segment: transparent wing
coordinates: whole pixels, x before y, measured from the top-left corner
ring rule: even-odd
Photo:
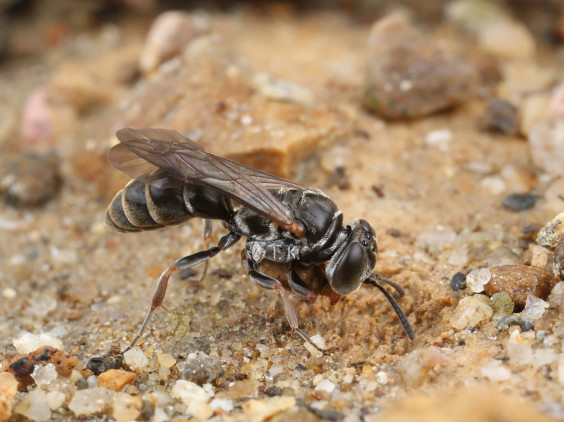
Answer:
[[[218,190],[261,215],[269,219],[284,229],[300,234],[301,230],[291,210],[274,196],[272,192],[282,188],[305,189],[294,183],[206,152],[201,146],[173,130],[157,129],[139,129],[125,128],[117,131],[116,135],[121,143],[113,147],[108,154],[108,159],[113,166],[131,177],[145,183],[162,187],[176,186],[187,183],[193,183],[207,186]]]

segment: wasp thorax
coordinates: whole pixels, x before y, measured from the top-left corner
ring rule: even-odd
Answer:
[[[354,293],[371,274],[377,259],[377,246],[376,237],[374,231],[367,221],[360,219],[354,219],[347,227],[349,235],[333,256],[327,265],[326,272],[331,287],[335,293],[342,295]]]

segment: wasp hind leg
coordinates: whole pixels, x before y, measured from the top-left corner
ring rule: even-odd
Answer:
[[[278,290],[281,296],[286,316],[291,329],[297,333],[304,340],[309,343],[321,352],[325,354],[330,353],[336,350],[336,347],[333,347],[325,349],[317,346],[303,330],[299,328],[299,324],[295,310],[289,298],[288,293],[281,282],[278,280],[260,272],[256,268],[256,262],[244,257],[243,263],[250,277],[255,283],[264,288],[272,290]]]
[[[151,302],[150,307],[138,332],[135,337],[124,351],[124,353],[132,348],[141,337],[155,309],[162,306],[165,297],[169,279],[171,274],[176,271],[185,270],[208,260],[234,244],[240,239],[240,235],[230,232],[219,240],[218,245],[179,259],[167,267],[161,274]]]

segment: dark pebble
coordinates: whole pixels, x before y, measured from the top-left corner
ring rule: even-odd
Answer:
[[[509,356],[505,354],[501,353],[496,353],[498,354],[493,355],[493,359],[501,361],[507,361],[509,360]]]
[[[193,277],[197,274],[197,271],[191,268],[187,268],[189,269],[186,269],[179,271],[178,276],[181,280],[186,280]]]
[[[564,243],[559,243],[556,247],[554,251],[553,260],[553,270],[555,274],[558,274],[561,280],[564,280]]]
[[[333,410],[319,410],[311,408],[308,409],[313,412],[315,414],[320,418],[324,420],[335,421],[341,421],[343,418],[343,414],[340,412]]]
[[[387,229],[386,232],[387,234],[393,237],[399,237],[403,234],[398,229],[394,228],[389,228],[391,229]]]
[[[223,278],[228,279],[233,277],[233,273],[223,268],[217,268],[212,271],[211,274],[214,275],[218,276],[219,278]]]
[[[523,332],[530,330],[534,328],[534,326],[533,322],[524,320],[519,324]]]
[[[264,392],[265,394],[272,397],[275,396],[280,396],[282,391],[280,387],[275,386],[265,389]]]
[[[56,155],[52,153],[42,154],[29,154],[25,153],[17,155],[6,155],[0,159],[0,193],[4,194],[7,202],[13,206],[24,207],[33,207],[42,205],[54,197],[57,193],[61,184],[61,180],[58,173],[59,165],[59,161]]]
[[[337,166],[334,170],[329,177],[327,181],[327,185],[331,187],[336,186],[340,190],[346,190],[350,189],[351,185],[346,175],[346,169],[342,166]]]
[[[466,289],[466,276],[463,272],[458,272],[452,277],[451,282],[451,288],[456,291],[462,290]]]
[[[193,359],[189,360],[186,368],[182,374],[182,378],[195,383],[201,386],[204,384],[211,382],[222,376],[224,372],[220,361],[217,356],[210,356],[202,353]]]
[[[530,330],[534,328],[534,324],[530,321],[525,320],[521,317],[515,314],[512,314],[500,320],[497,325],[500,330],[504,331],[515,325],[519,325],[523,332]]]
[[[96,376],[111,369],[118,369],[122,368],[123,360],[123,355],[115,355],[111,356],[94,357],[87,362],[86,368],[92,371]]]
[[[502,204],[503,208],[507,210],[516,212],[526,210],[534,207],[539,198],[539,195],[531,194],[509,194],[504,200]]]
[[[514,105],[503,99],[497,98],[490,101],[481,117],[480,122],[481,127],[487,130],[501,133],[507,135],[515,135],[518,133],[519,123],[518,109]]]
[[[294,369],[299,371],[303,371],[307,369],[304,365],[300,363],[300,364],[297,365]]]
[[[76,381],[75,386],[76,386],[78,390],[83,390],[88,388],[89,386],[87,380],[83,378],[80,378]]]

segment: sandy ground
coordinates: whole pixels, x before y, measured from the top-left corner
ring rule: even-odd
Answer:
[[[204,352],[204,362],[215,397],[231,400],[234,410],[214,410],[217,420],[261,420],[275,415],[276,420],[412,420],[415,413],[423,420],[545,420],[563,418],[560,349],[561,323],[558,309],[549,309],[521,341],[533,350],[550,349],[555,357],[545,364],[508,358],[510,331],[498,331],[495,318],[487,318],[475,327],[453,328],[450,322],[459,300],[472,292],[451,290],[450,281],[454,273],[484,266],[485,258],[500,245],[514,252],[518,264],[531,264],[531,241],[522,230],[527,227],[540,228],[562,209],[559,203],[542,195],[543,179],[531,162],[527,141],[519,136],[505,136],[482,131],[478,123],[485,106],[485,98],[471,99],[452,110],[410,121],[387,122],[364,110],[361,103],[369,25],[355,21],[338,11],[297,14],[283,7],[264,14],[245,11],[208,13],[212,33],[221,35],[223,47],[253,69],[268,72],[309,89],[323,113],[319,138],[307,132],[311,153],[300,153],[299,139],[280,148],[289,165],[278,170],[299,183],[323,189],[340,206],[346,222],[358,217],[369,220],[378,234],[380,256],[375,271],[403,285],[407,295],[398,301],[415,330],[415,341],[409,341],[391,307],[379,292],[366,286],[332,306],[326,297],[310,303],[293,297],[302,328],[310,335],[320,334],[328,346],[339,346],[337,352],[322,357],[289,331],[278,295],[255,286],[240,267],[240,244],[214,258],[204,281],[197,283],[198,274],[184,279],[173,277],[165,303],[169,312],[158,310],[139,346],[150,362],[141,368],[129,367],[138,377],[123,390],[132,397],[143,396],[145,405],[136,418],[142,421],[163,416],[148,404],[147,393],[158,389],[167,392],[182,378],[199,381],[182,371],[191,353]],[[60,157],[61,190],[40,207],[15,207],[8,203],[0,203],[0,280],[3,297],[0,309],[0,357],[6,367],[16,354],[12,341],[26,333],[47,333],[62,340],[62,348],[85,366],[90,359],[127,346],[143,317],[159,274],[171,261],[204,248],[199,220],[157,231],[123,235],[107,231],[102,224],[106,205],[127,179],[106,163],[105,153],[114,142],[112,132],[123,123],[153,126],[160,120],[146,121],[123,108],[123,100],[134,98],[134,85],[119,84],[109,75],[139,56],[152,17],[120,16],[112,25],[89,26],[82,34],[68,33],[64,44],[48,45],[42,55],[5,61],[0,70],[3,118],[1,142],[4,157],[12,157],[26,150],[55,151]],[[82,89],[81,77],[99,77],[93,85],[103,98],[95,101],[93,92],[84,92],[88,104],[82,108],[74,103],[67,117],[58,107],[53,136],[37,141],[25,141],[18,136],[24,100],[36,87],[75,77],[74,95]],[[519,212],[504,210],[501,205],[508,193],[539,192],[542,196],[534,208]],[[190,417],[177,398],[171,404],[159,406],[171,417]],[[76,416],[68,407],[71,395],[52,415],[52,420],[71,420]],[[428,133],[447,129],[451,137],[439,145],[425,140]],[[451,258],[459,245],[467,245],[472,251],[464,264]],[[158,355],[171,354],[178,363],[167,371],[159,369]],[[203,135],[206,147],[220,154],[224,146]],[[551,52],[542,53],[547,66],[562,66]],[[332,126],[334,108],[346,116],[341,124]],[[260,402],[276,410],[264,417],[259,415]],[[110,409],[86,418],[113,417]],[[27,391],[18,392],[16,403],[26,402]],[[17,31],[33,25],[22,18]],[[344,176],[335,177],[334,168],[344,167]],[[494,178],[502,178],[504,186],[497,190]],[[450,34],[441,27],[436,28],[439,37]],[[497,375],[489,376],[485,368],[492,368]],[[243,157],[253,160],[252,150]]]

